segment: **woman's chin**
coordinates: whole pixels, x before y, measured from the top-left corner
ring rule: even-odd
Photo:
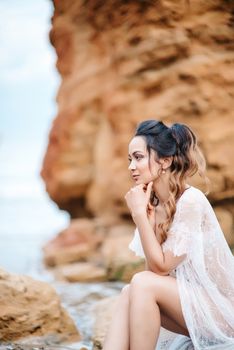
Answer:
[[[147,182],[143,179],[139,177],[134,178],[133,180],[136,185],[144,184],[144,185],[148,183],[149,182]]]
[[[144,184],[144,182],[140,179],[138,178],[134,180],[135,184],[140,185],[140,184]]]

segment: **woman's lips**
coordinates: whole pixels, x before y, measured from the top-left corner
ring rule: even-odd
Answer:
[[[137,180],[139,176],[140,175],[132,175],[132,178],[135,180]]]

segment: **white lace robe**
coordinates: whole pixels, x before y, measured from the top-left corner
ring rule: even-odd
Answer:
[[[182,310],[186,324],[190,334],[190,338],[161,329],[159,340],[156,349],[159,350],[202,350],[206,349],[213,350],[230,349],[234,350],[234,258],[226,241],[211,205],[203,193],[199,190],[192,186],[186,190],[177,202],[175,215],[166,240],[162,245],[162,251],[171,250],[176,257],[186,253],[186,258],[169,274],[176,277],[181,302]],[[138,230],[136,228],[134,237],[129,246],[138,256],[145,257]]]

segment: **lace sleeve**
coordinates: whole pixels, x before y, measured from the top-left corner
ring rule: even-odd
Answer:
[[[136,255],[137,256],[144,258],[145,258],[145,256],[141,242],[140,236],[138,231],[139,230],[135,229],[134,236],[132,240],[129,245],[129,249],[133,251]]]
[[[192,249],[193,249],[197,239],[200,237],[199,232],[201,232],[202,212],[202,202],[201,197],[197,196],[190,192],[182,196],[177,203],[177,207],[175,215],[171,226],[168,232],[167,240],[162,244],[162,248],[163,252],[169,250],[176,256],[180,256],[186,254],[187,256],[190,255]]]

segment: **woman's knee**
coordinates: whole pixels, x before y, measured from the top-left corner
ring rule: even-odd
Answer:
[[[149,271],[141,271],[143,272],[139,272],[135,274],[134,275],[131,280],[130,285],[130,286],[135,285],[140,285],[148,283],[149,281],[153,276],[152,275],[153,273]]]
[[[129,293],[129,286],[131,285],[128,284],[126,285],[122,288],[121,293],[123,295],[125,295]]]
[[[124,302],[128,302],[129,300],[129,286],[130,288],[129,284],[128,284],[124,286],[121,291],[119,297],[119,299],[123,301]]]
[[[144,291],[148,290],[150,291],[154,289],[154,287],[157,287],[160,276],[150,271],[144,271],[137,273],[133,276],[131,281],[130,284],[130,290],[132,291],[136,290],[140,290],[144,289]]]

